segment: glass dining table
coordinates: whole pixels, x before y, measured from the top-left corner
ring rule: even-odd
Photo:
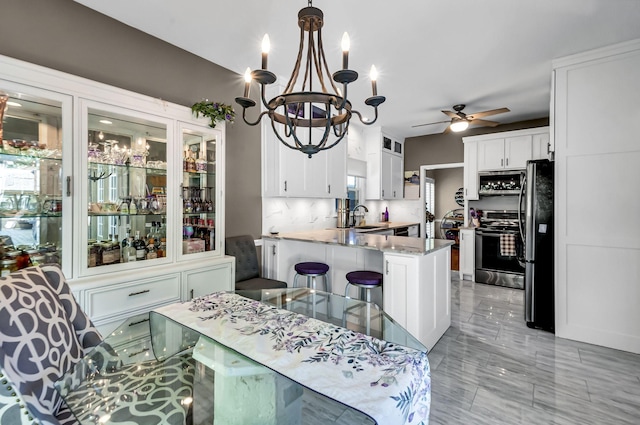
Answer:
[[[303,288],[287,288],[216,293],[186,302],[160,307],[146,314],[131,318],[108,336],[57,383],[57,389],[80,424],[153,423],[240,425],[325,424],[428,423],[430,396],[430,374],[425,347],[376,305],[334,294]],[[142,392],[145,408],[134,405]],[[163,401],[159,403],[150,402],[156,392]],[[160,422],[146,421],[146,416],[160,418]]]

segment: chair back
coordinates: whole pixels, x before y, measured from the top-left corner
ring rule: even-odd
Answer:
[[[236,277],[235,281],[239,282],[250,279],[260,277],[260,271],[255,244],[253,238],[249,235],[240,235],[242,236],[227,237],[225,243],[225,251],[227,255],[234,256],[236,259]]]
[[[59,422],[57,415],[62,404],[62,400],[54,387],[55,382],[61,378],[63,374],[82,358],[89,349],[101,341],[101,336],[76,302],[60,269],[54,266],[30,267],[0,278],[0,363],[1,373],[11,381],[17,389],[17,393],[21,394],[29,413],[38,421],[46,424]]]

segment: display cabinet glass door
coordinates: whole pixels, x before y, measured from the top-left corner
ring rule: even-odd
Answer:
[[[216,183],[216,144],[218,136],[217,132],[207,132],[206,130],[190,128],[182,128],[182,149],[183,163],[181,191],[183,216],[182,221],[182,255],[192,256],[192,254],[217,250],[216,231],[215,233],[216,219],[217,190]]]
[[[63,143],[63,123],[66,138],[70,138],[71,101],[70,97],[0,81],[0,114],[2,121],[0,128],[0,233],[0,266],[2,276],[21,268],[42,263],[55,263],[63,265],[63,270],[68,273],[70,268],[68,255],[63,264],[62,249],[70,249],[70,238],[67,242],[63,232],[63,187],[67,187],[65,195],[70,196],[67,180],[63,173]],[[69,207],[70,200],[64,200],[65,207]]]
[[[167,241],[166,223],[167,211],[167,125],[142,118],[92,108],[88,108],[87,156],[88,166],[88,247],[87,268],[108,266],[113,264],[154,260],[168,256],[170,247]]]

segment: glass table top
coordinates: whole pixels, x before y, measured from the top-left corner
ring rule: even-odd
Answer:
[[[200,333],[154,311],[129,319],[86,356],[55,385],[79,424],[102,424],[121,423],[127,420],[137,424],[152,423],[159,418],[162,423],[246,425],[299,424],[331,423],[376,424],[370,416],[325,395],[313,391],[266,366],[256,362]],[[287,288],[257,291],[236,291],[238,295],[313,318],[400,345],[425,352],[426,348],[374,304],[303,288]]]

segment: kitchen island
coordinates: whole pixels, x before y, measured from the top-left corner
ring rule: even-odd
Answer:
[[[292,285],[295,274],[294,265],[299,262],[310,261],[324,262],[329,265],[330,292],[344,294],[346,283],[346,273],[357,270],[377,271],[383,274],[383,290],[373,289],[372,301],[379,305],[397,322],[430,350],[450,325],[451,316],[450,301],[451,272],[450,267],[450,247],[453,241],[374,234],[351,228],[263,235],[263,276],[284,281]],[[355,287],[349,296],[356,296]],[[318,289],[323,289],[319,278]]]

